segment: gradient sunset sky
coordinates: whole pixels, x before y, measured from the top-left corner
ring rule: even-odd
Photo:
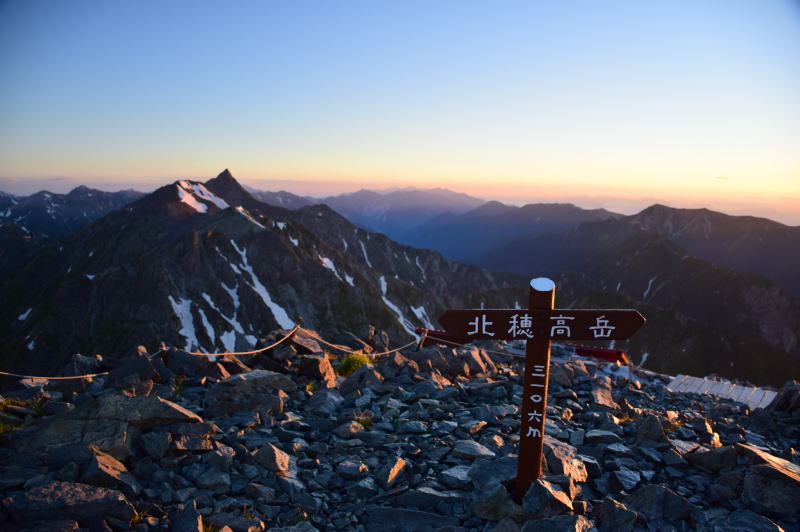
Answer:
[[[179,178],[208,179],[226,167],[245,184],[320,196],[364,188],[442,187],[512,203],[567,201],[630,213],[656,201],[682,207],[705,206],[732,213],[749,213],[800,226],[800,2],[791,0],[551,1],[234,1],[73,1],[0,0],[0,190],[19,194],[44,189],[61,192],[82,183],[108,190],[133,187],[145,191]]]

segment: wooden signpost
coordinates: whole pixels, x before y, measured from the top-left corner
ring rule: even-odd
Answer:
[[[526,340],[518,466],[515,482],[515,497],[521,499],[532,483],[540,477],[547,399],[551,340],[612,340],[628,338],[645,323],[644,317],[635,310],[598,310],[554,309],[555,283],[548,278],[536,278],[531,281],[528,309],[491,309],[447,310],[438,319],[449,336],[461,343],[477,340]]]

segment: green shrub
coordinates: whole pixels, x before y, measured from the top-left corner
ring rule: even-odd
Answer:
[[[370,363],[371,359],[367,355],[360,353],[353,353],[341,360],[337,368],[337,374],[347,377],[363,365]]]

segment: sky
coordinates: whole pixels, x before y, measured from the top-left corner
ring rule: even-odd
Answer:
[[[366,188],[441,187],[516,204],[540,201],[568,201],[630,213],[654,202],[766,216],[800,226],[800,4],[797,0],[543,1],[245,1],[84,1],[0,0],[0,190],[20,194],[45,189],[60,192],[82,183],[108,190],[134,188],[145,191],[180,178],[209,179],[226,167],[246,185],[320,196]]]

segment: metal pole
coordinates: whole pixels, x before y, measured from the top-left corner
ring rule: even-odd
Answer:
[[[543,448],[544,425],[546,417],[547,395],[549,376],[550,349],[551,343],[549,337],[527,339],[523,384],[522,416],[520,428],[519,454],[514,497],[520,502],[532,483],[540,477]],[[554,309],[555,283],[547,278],[536,278],[530,282],[529,310],[550,310]]]

